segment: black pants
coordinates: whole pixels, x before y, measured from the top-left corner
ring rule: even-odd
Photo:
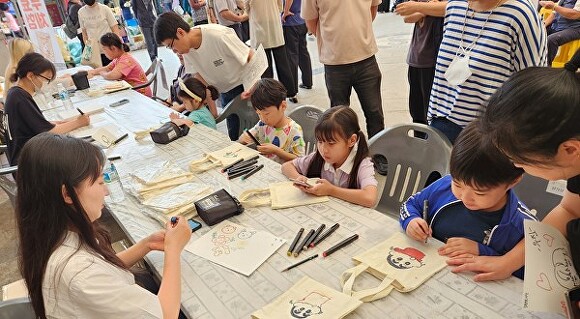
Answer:
[[[294,83],[290,66],[287,55],[285,46],[283,45],[275,48],[265,49],[265,51],[268,61],[268,67],[262,76],[264,78],[273,78],[272,55],[274,60],[276,68],[276,72],[280,81],[285,87],[287,91],[287,97],[294,97],[297,93],[297,87]]]
[[[77,34],[77,37],[80,42],[81,46],[81,55],[84,50],[85,46],[85,45],[82,35],[83,34]]]
[[[557,54],[559,47],[567,43],[575,40],[580,39],[580,28],[569,28],[559,31],[554,31],[550,28],[547,29],[548,37],[548,66],[550,66]]]
[[[154,34],[153,27],[141,27],[149,56],[151,61],[155,60],[156,57],[157,59],[158,53],[158,49]]]
[[[226,118],[228,133],[230,140],[234,141],[238,140],[239,136],[240,121],[237,115],[231,115]],[[239,85],[231,90],[220,94],[222,106],[225,108],[227,104],[244,91],[243,85]]]
[[[350,105],[350,98],[352,87],[356,91],[364,114],[366,119],[368,139],[384,129],[384,120],[381,95],[381,82],[382,76],[374,55],[364,60],[350,64],[338,65],[325,65],[325,80],[330,101],[331,106],[346,105]]]
[[[410,88],[409,95],[409,111],[413,121],[415,123],[427,124],[427,114],[431,89],[433,84],[435,72],[435,68],[416,68],[409,65],[408,72],[408,80]]]
[[[245,20],[247,21],[241,22],[241,39],[243,42],[247,42],[250,38],[250,33],[249,29],[250,29],[249,25],[249,21]]]
[[[307,47],[306,39],[307,29],[306,24],[294,26],[284,26],[283,28],[286,51],[294,85],[298,88],[298,68],[299,66],[302,76],[302,84],[309,87],[313,86],[312,77],[312,72],[311,59]]]

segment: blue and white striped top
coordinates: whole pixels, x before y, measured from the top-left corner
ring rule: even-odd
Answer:
[[[462,85],[454,86],[447,82],[444,75],[459,48],[468,2],[464,0],[450,0],[446,8],[443,39],[438,53],[435,76],[429,103],[428,118],[444,117],[463,127],[479,116],[491,96],[512,74],[529,66],[547,66],[547,38],[541,19],[529,0],[508,0],[492,11],[474,12],[469,8],[462,45],[467,48],[482,31],[470,54],[470,67],[472,74]]]

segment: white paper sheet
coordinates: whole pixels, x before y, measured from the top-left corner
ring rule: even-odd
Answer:
[[[92,115],[104,111],[104,105],[92,104],[90,105],[84,105],[78,106],[74,109],[62,111],[58,113],[58,116],[61,120],[66,121],[74,119],[81,115],[77,109],[77,108],[81,110],[84,114],[88,115]]]
[[[572,261],[568,242],[558,230],[551,226],[537,221],[524,220],[525,236],[525,274],[523,298],[523,308],[530,310],[566,314],[564,292],[580,285],[580,278],[576,272]]]
[[[185,249],[192,253],[217,264],[247,276],[249,276],[285,243],[285,240],[277,237],[267,232],[256,230],[230,222],[226,220],[217,225],[213,226],[212,230],[199,239],[188,244]]]
[[[260,44],[254,53],[253,57],[251,59],[246,65],[243,70],[242,78],[244,90],[249,91],[256,82],[261,79],[262,74],[265,72],[268,66],[268,63],[265,51],[262,45]]]

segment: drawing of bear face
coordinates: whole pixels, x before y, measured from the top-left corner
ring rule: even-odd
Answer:
[[[238,235],[237,235],[239,239],[244,240],[251,238],[255,233],[256,235],[256,231],[249,231],[245,229],[242,229]]]
[[[388,255],[386,258],[388,263],[392,266],[397,269],[404,269],[419,268],[423,266],[422,259],[424,258],[425,254],[418,250],[412,247],[403,248],[395,247],[391,247]]]
[[[227,234],[229,234],[234,233],[236,229],[236,227],[232,225],[227,225],[225,226],[220,230],[224,233]]]
[[[321,308],[320,306],[312,305],[308,303],[302,301],[298,301],[294,303],[291,302],[292,306],[290,313],[293,318],[307,318],[313,315],[321,314],[322,312]]]

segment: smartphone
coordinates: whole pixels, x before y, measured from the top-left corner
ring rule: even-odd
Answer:
[[[568,318],[571,319],[580,319],[580,308],[578,304],[580,301],[580,287],[572,289],[566,292],[565,293],[566,303]]]
[[[192,232],[192,233],[201,228],[202,227],[201,223],[198,222],[190,218],[190,219],[187,220],[189,226]]]
[[[110,107],[117,107],[122,105],[125,104],[129,103],[129,100],[127,99],[123,99],[121,100],[110,104]]]
[[[294,184],[302,186],[309,188],[313,186],[307,182],[306,182],[299,180],[294,179],[290,179]]]

